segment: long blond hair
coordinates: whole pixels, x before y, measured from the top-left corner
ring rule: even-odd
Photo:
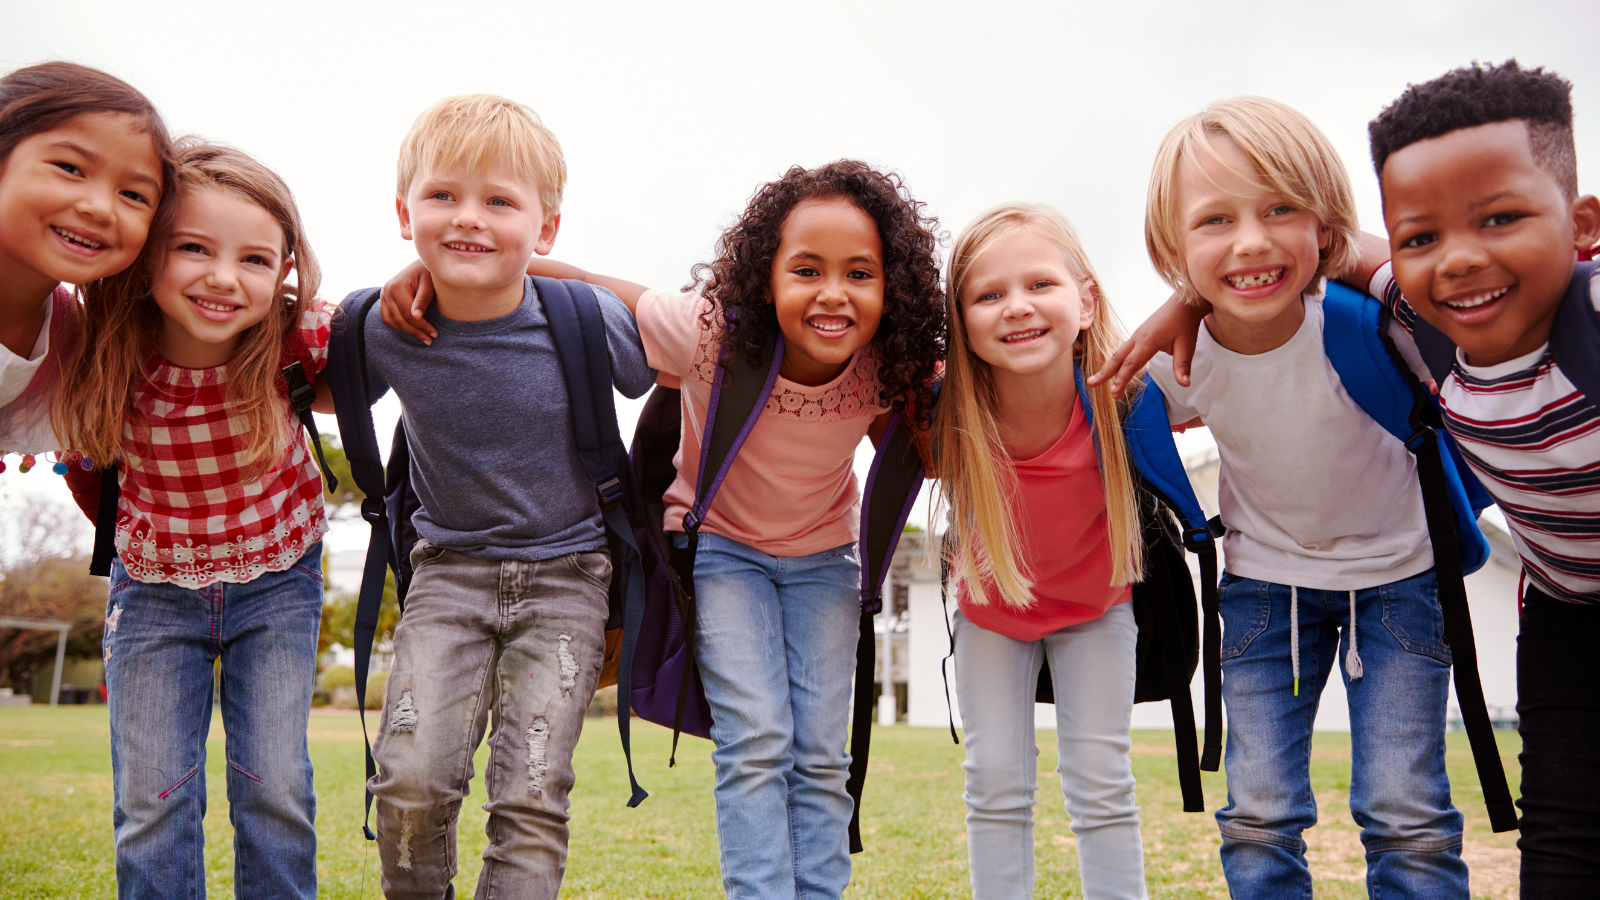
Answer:
[[[241,460],[247,473],[260,476],[287,453],[296,431],[284,413],[279,382],[288,340],[320,287],[320,270],[289,188],[272,170],[239,149],[187,137],[178,143],[178,203],[195,190],[224,189],[266,210],[282,229],[282,264],[294,263],[294,281],[285,281],[274,298],[274,310],[242,334],[233,357],[227,362],[229,411],[247,420],[247,444]],[[83,287],[85,316],[83,336],[63,371],[64,389],[56,391],[50,419],[64,446],[85,454],[96,466],[107,467],[124,455],[125,431],[132,431],[135,449],[147,447],[149,437],[131,402],[162,328],[162,316],[150,288],[168,254],[169,231],[150,234],[138,261],[126,271]]]
[[[974,260],[997,241],[1022,230],[1048,241],[1059,249],[1080,290],[1098,297],[1096,314],[1074,343],[1074,358],[1083,371],[1096,371],[1125,337],[1071,224],[1053,209],[1038,205],[1011,203],[991,208],[968,225],[957,239],[951,253],[947,287],[949,346],[941,398],[935,413],[933,431],[939,447],[938,471],[941,497],[957,535],[949,552],[952,571],[965,586],[968,603],[988,603],[986,585],[993,585],[1004,605],[1021,610],[1033,605],[1032,581],[1022,565],[1022,540],[1011,512],[1016,507],[1017,476],[1001,440],[996,411],[998,404],[991,367],[971,350],[966,333],[963,301],[965,281]],[[1137,497],[1120,422],[1133,394],[1121,401],[1112,396],[1109,383],[1088,389],[1107,511],[1107,536],[1112,550],[1112,584],[1131,584],[1142,578],[1142,554]]]

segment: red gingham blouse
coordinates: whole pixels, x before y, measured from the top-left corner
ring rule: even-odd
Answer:
[[[227,366],[192,370],[175,366],[154,353],[145,368],[146,379],[135,392],[134,405],[149,427],[148,456],[133,453],[146,443],[134,439],[133,425],[124,426],[127,452],[119,467],[121,492],[115,541],[118,555],[131,578],[147,583],[165,582],[196,590],[218,582],[246,583],[267,572],[287,571],[327,531],[321,477],[301,426],[282,391],[275,398],[282,411],[282,427],[295,433],[286,456],[261,479],[244,481],[241,454],[247,447],[246,418],[230,414],[226,404]],[[331,308],[319,303],[308,309],[284,350],[283,365],[299,359],[311,380],[326,364]]]

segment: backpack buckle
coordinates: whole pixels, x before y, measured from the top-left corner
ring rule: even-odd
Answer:
[[[619,479],[614,477],[596,486],[597,497],[602,511],[608,513],[615,509],[622,501],[623,493]]]
[[[1202,547],[1211,544],[1213,537],[1208,527],[1185,529],[1182,533],[1182,540],[1187,551],[1198,553]]]
[[[1404,441],[1407,450],[1414,455],[1418,454],[1424,446],[1437,439],[1437,434],[1434,429],[1426,425],[1419,425]]]
[[[368,496],[361,501],[361,517],[370,524],[377,525],[386,522],[386,510],[384,500]]]
[[[683,516],[683,523],[685,532],[691,535],[697,533],[702,521],[695,513],[692,508]]]
[[[297,414],[310,410],[316,398],[315,389],[307,380],[301,363],[297,361],[281,369],[288,388],[288,398],[293,408]]]

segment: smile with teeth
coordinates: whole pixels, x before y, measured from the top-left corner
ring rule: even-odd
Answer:
[[[450,249],[462,252],[487,252],[491,249],[485,246],[473,243],[457,242],[447,242],[444,246]]]
[[[1473,309],[1488,304],[1502,297],[1510,290],[1509,286],[1470,296],[1443,301],[1443,305],[1455,310],[1464,310]]]
[[[1226,281],[1236,289],[1250,289],[1273,284],[1280,280],[1285,272],[1284,267],[1272,270],[1261,272],[1251,275],[1232,275],[1224,276]]]
[[[204,309],[219,312],[232,312],[240,308],[238,305],[226,304],[211,300],[204,299],[197,297],[189,297],[191,302]]]
[[[52,226],[54,233],[71,243],[85,248],[94,250],[105,249],[107,245],[90,239],[82,235]]]
[[[825,333],[840,333],[848,329],[854,323],[849,318],[840,316],[814,316],[806,320],[807,324],[816,329]]]
[[[1019,332],[1007,335],[999,339],[1004,343],[1015,343],[1028,341],[1038,337],[1042,336],[1046,333],[1046,329],[1032,329],[1025,331]]]

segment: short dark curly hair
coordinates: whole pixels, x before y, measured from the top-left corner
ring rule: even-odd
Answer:
[[[1500,65],[1474,63],[1419,85],[1408,85],[1407,90],[1368,124],[1373,162],[1380,180],[1387,157],[1411,144],[1461,129],[1510,120],[1525,121],[1534,162],[1552,176],[1570,201],[1578,196],[1570,81],[1542,68],[1524,69],[1513,58]]]
[[[778,328],[775,309],[766,297],[784,222],[801,201],[843,197],[875,220],[884,253],[884,313],[873,340],[879,349],[881,402],[898,411],[910,408],[924,428],[931,423],[932,387],[936,364],[943,359],[946,339],[945,308],[939,273],[937,222],[910,193],[899,174],[879,171],[865,163],[846,158],[812,169],[793,166],[781,178],[759,187],[736,223],[723,232],[717,243],[715,261],[694,266],[687,290],[697,290],[713,302],[707,318],[719,310],[724,320],[723,347],[728,357],[738,354],[757,365],[763,344]]]

